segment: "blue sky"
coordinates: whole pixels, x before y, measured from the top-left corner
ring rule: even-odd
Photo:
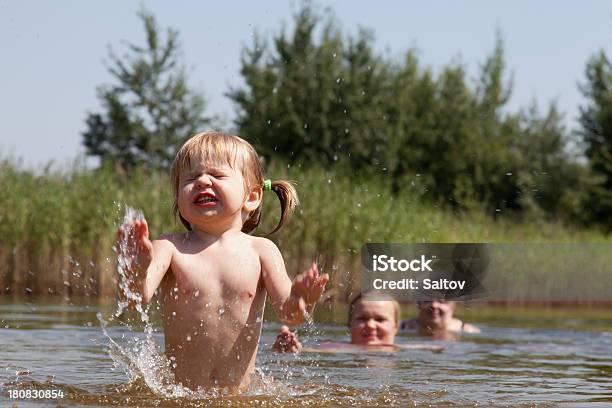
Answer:
[[[123,41],[144,44],[144,33],[136,12],[142,4],[156,15],[159,25],[179,30],[185,64],[189,67],[190,85],[208,99],[208,113],[220,115],[231,125],[234,108],[224,94],[230,87],[241,85],[239,58],[242,47],[249,44],[254,31],[270,37],[285,27],[291,29],[292,13],[298,8],[299,2],[181,1],[107,1],[91,2],[60,0],[49,2],[0,0],[0,113],[0,157],[14,156],[22,159],[25,165],[37,167],[51,160],[64,163],[82,153],[81,137],[87,112],[99,110],[96,87],[112,80],[104,65],[109,45],[121,53]],[[462,60],[471,78],[476,78],[479,66],[494,46],[496,28],[501,30],[505,41],[507,62],[514,79],[514,91],[508,109],[515,111],[535,100],[543,111],[554,100],[565,114],[568,129],[575,128],[578,107],[583,101],[576,84],[584,79],[584,68],[588,57],[602,48],[612,56],[612,3],[605,1],[447,1],[400,1],[374,2],[373,1],[316,1],[315,8],[331,8],[343,33],[354,34],[360,26],[371,29],[375,33],[377,51],[398,59],[410,48],[418,48],[421,61],[436,70],[449,62]]]

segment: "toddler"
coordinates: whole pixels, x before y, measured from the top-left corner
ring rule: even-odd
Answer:
[[[173,210],[188,231],[182,233],[164,234],[151,242],[146,220],[138,220],[118,230],[119,238],[127,240],[127,252],[136,254],[134,265],[127,273],[130,290],[140,296],[143,303],[148,303],[158,287],[162,288],[160,300],[164,314],[165,354],[172,361],[176,380],[188,388],[221,389],[237,392],[247,387],[253,369],[261,330],[265,299],[269,295],[272,306],[281,321],[287,324],[300,324],[313,309],[329,278],[327,274],[320,275],[315,264],[291,281],[287,274],[282,256],[275,244],[268,239],[249,235],[259,224],[264,190],[272,190],[282,202],[280,220],[273,232],[277,231],[285,222],[298,202],[296,191],[289,182],[264,180],[258,155],[250,144],[237,136],[214,132],[205,132],[194,136],[186,142],[176,155],[171,171],[174,199]]]

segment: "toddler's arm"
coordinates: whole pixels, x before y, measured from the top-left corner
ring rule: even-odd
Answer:
[[[281,253],[273,242],[264,238],[256,238],[262,269],[264,283],[271,300],[274,310],[283,323],[290,325],[300,324],[304,321],[306,313],[312,313],[316,302],[322,294],[329,279],[328,274],[319,274],[316,264],[312,265],[308,271],[295,277],[292,283],[288,276]]]
[[[130,291],[140,295],[144,305],[149,302],[169,267],[173,250],[173,244],[163,236],[151,242],[149,238],[148,224],[142,219],[126,225],[122,225],[118,230],[118,237],[117,246],[119,253],[130,259],[127,263],[125,272]],[[131,301],[129,306],[133,309],[134,305]],[[121,297],[126,297],[126,293],[121,293]]]

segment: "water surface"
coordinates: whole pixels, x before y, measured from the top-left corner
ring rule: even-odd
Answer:
[[[129,381],[125,367],[109,355],[110,341],[102,331],[96,312],[110,317],[111,307],[69,302],[59,303],[16,301],[0,304],[0,406],[148,406],[173,407],[209,406],[286,406],[290,404],[317,406],[567,406],[612,406],[612,320],[609,314],[599,315],[585,311],[525,318],[528,323],[523,327],[514,320],[488,318],[480,323],[483,334],[463,336],[456,341],[432,341],[413,335],[401,335],[398,340],[404,343],[417,342],[444,346],[443,353],[414,350],[384,353],[337,354],[311,353],[280,355],[269,351],[279,326],[276,322],[266,322],[260,344],[254,390],[242,396],[208,396],[201,398],[166,398],[152,391],[142,377]],[[313,327],[300,329],[300,337],[306,345],[316,346],[316,339],[347,341],[346,329],[339,324],[316,323]],[[128,347],[135,337],[143,338],[142,329],[112,321],[107,332],[118,344]],[[65,394],[63,399],[10,399],[7,390],[33,390],[60,389]],[[153,339],[163,346],[163,336],[157,324]],[[337,321],[342,321],[344,314],[339,312]]]

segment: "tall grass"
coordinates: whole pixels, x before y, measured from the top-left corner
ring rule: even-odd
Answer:
[[[14,161],[2,160],[0,167],[0,293],[19,295],[26,294],[45,294],[101,296],[115,292],[115,255],[112,249],[117,227],[126,205],[143,209],[153,237],[162,232],[183,230],[171,215],[172,198],[169,177],[165,174],[153,174],[138,170],[129,176],[118,176],[110,169],[92,171],[77,163],[64,170],[50,166],[38,172],[22,169]],[[609,238],[594,230],[577,230],[538,219],[494,218],[478,212],[457,215],[427,203],[418,189],[408,181],[409,188],[394,197],[389,183],[384,177],[376,178],[355,175],[342,169],[326,170],[319,168],[304,169],[277,163],[268,169],[268,178],[285,178],[295,182],[300,196],[301,204],[292,220],[271,238],[280,246],[290,275],[302,271],[315,259],[331,277],[329,296],[343,301],[358,289],[360,270],[360,249],[364,243],[373,242],[610,242]],[[273,193],[267,192],[264,196],[263,222],[256,233],[263,234],[273,229],[278,219],[279,204]]]
[[[38,172],[23,170],[13,162],[5,160],[0,163],[0,187],[4,193],[0,197],[0,288],[5,292],[17,294],[30,293],[36,294],[91,295],[106,294],[114,292],[114,255],[112,248],[118,222],[123,212],[123,202],[146,209],[153,225],[165,226],[171,223],[171,217],[166,208],[171,200],[166,190],[167,182],[164,177],[137,172],[128,178],[117,177],[110,170],[92,171],[77,163],[65,170],[55,169],[50,166]]]

